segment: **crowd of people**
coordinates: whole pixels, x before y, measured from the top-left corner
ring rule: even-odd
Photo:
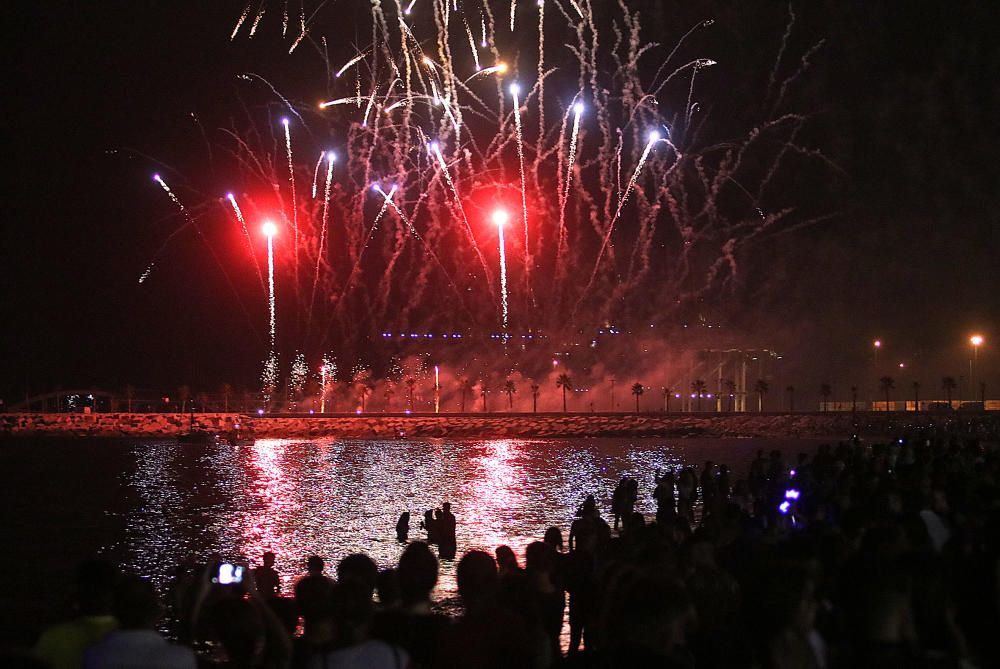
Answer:
[[[409,515],[399,518],[396,538],[407,542],[397,565],[381,569],[364,554],[347,555],[330,575],[322,558],[312,555],[290,593],[283,592],[271,553],[253,570],[217,563],[179,572],[165,607],[147,580],[118,574],[113,566],[96,560],[79,566],[76,619],[45,631],[25,662],[56,669],[150,667],[304,668],[547,668],[613,669],[624,667],[793,669],[1000,666],[1000,449],[987,442],[921,436],[882,444],[844,443],[788,458],[780,452],[758,453],[746,478],[733,482],[727,467],[713,463],[655,474],[646,493],[656,501],[655,519],[635,512],[641,482],[624,478],[611,495],[612,524],[603,518],[594,496],[585,497],[563,542],[563,532],[554,525],[519,555],[508,546],[465,552],[457,561],[456,578],[461,607],[459,615],[442,614],[432,600],[441,560],[455,557],[455,517],[446,503],[424,516],[429,541],[409,541]],[[171,642],[161,635],[163,611],[169,611]]]

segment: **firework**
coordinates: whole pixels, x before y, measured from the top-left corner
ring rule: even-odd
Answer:
[[[288,384],[289,396],[293,402],[297,401],[303,395],[308,374],[308,367],[304,354],[300,352],[296,352],[292,362]]]
[[[530,280],[530,253],[527,210],[527,202],[524,161],[522,124],[519,98],[520,88],[517,83],[512,83],[509,89],[513,99],[517,149],[519,168],[522,209],[522,217],[524,228],[524,243],[526,259],[525,263],[526,271],[526,281]]]
[[[268,294],[269,316],[269,340],[272,353],[274,353],[276,337],[276,310],[274,268],[273,238],[277,233],[277,226],[272,222],[268,221],[262,226],[262,230],[267,240],[268,274]]]
[[[507,211],[502,209],[496,209],[492,215],[492,219],[497,228],[498,234],[499,257],[501,284],[502,308],[502,326],[506,340],[508,326],[508,305],[507,282],[506,256],[503,229],[509,219],[509,215]]]
[[[802,144],[804,116],[783,110],[737,132],[729,122],[720,138],[717,120],[696,111],[695,84],[714,61],[703,57],[674,61],[683,42],[711,22],[698,22],[673,45],[645,42],[640,15],[625,2],[596,14],[593,0],[538,6],[537,36],[517,25],[517,2],[511,2],[509,17],[495,17],[492,4],[404,0],[396,3],[372,2],[365,46],[319,49],[328,72],[315,91],[325,99],[307,115],[291,101],[310,95],[285,95],[258,75],[245,73],[242,81],[266,83],[259,93],[268,97],[254,123],[283,122],[285,156],[265,132],[235,128],[228,133],[241,199],[228,198],[241,235],[248,238],[247,221],[273,215],[291,226],[288,252],[269,260],[269,301],[274,277],[301,298],[282,324],[282,341],[314,356],[334,340],[347,356],[376,331],[480,330],[514,322],[555,333],[606,321],[669,322],[678,306],[718,289],[737,271],[736,259],[748,240],[805,224],[820,216],[794,193],[779,197],[767,184],[795,161],[824,161],[821,152]],[[311,12],[297,7],[299,30],[288,29],[288,12],[264,1],[249,4],[223,28],[231,40],[247,28],[252,37],[265,14],[282,20],[289,52],[306,36],[334,26],[338,16],[319,0]],[[481,243],[492,234],[488,204],[505,200],[519,190],[522,224],[513,235],[497,226],[500,263],[487,262]],[[211,231],[211,207],[186,209],[158,174],[155,180],[198,233]],[[335,135],[343,167],[334,174],[334,153],[312,141]],[[313,171],[310,197],[298,197],[295,173]],[[772,87],[785,101],[797,75],[780,82],[772,72]],[[524,281],[508,282],[507,259],[524,268]],[[505,78],[514,72],[534,74],[531,86]],[[439,308],[444,289],[456,296],[450,309]],[[290,125],[280,114],[296,117],[296,146],[292,147]],[[496,25],[509,25],[512,34],[497,34]],[[250,262],[225,264],[251,272]],[[308,268],[296,277],[298,263]]]
[[[289,119],[286,117],[281,119],[284,130],[286,152],[289,175],[288,175],[291,194],[293,231],[294,267],[296,279],[295,285],[298,286],[298,259],[299,237],[297,200],[295,184],[295,169],[293,159]]]

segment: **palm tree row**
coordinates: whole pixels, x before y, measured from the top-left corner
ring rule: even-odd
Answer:
[[[193,395],[190,386],[184,385],[177,387],[176,404],[165,397],[163,403],[176,406],[179,411],[239,410],[245,412],[250,407],[255,407],[261,400],[259,393],[243,390],[237,393],[231,384],[224,383],[213,397],[203,391]],[[460,410],[465,413],[469,396],[478,389],[483,413],[489,411],[488,396],[494,389],[486,379],[478,380],[464,378],[459,380]],[[367,400],[375,390],[374,381],[365,381],[347,385],[348,389],[354,384],[354,393],[348,392],[348,397],[355,399],[363,412],[367,407]],[[562,392],[562,412],[568,412],[568,394],[577,391],[569,373],[560,373],[554,385]],[[892,394],[896,389],[896,380],[890,376],[881,376],[878,381],[878,388],[883,398],[886,412],[891,409]],[[695,378],[690,387],[696,411],[702,411],[702,398],[711,397],[705,380]],[[752,392],[757,395],[757,412],[764,412],[770,385],[764,378],[755,382]],[[411,376],[402,381],[406,388],[406,409],[413,412],[416,408],[416,396],[418,381]],[[506,379],[496,388],[507,397],[507,411],[513,411],[517,384],[512,379]],[[293,407],[306,396],[326,394],[314,383],[299,392],[297,397],[286,397],[286,405]],[[949,408],[953,405],[953,394],[957,387],[956,379],[950,375],[941,379],[940,387],[944,391]],[[834,390],[831,384],[824,382],[819,385],[818,391],[823,400],[820,411],[829,411]],[[735,411],[738,384],[728,379],[721,382],[729,395],[729,412]],[[131,413],[136,403],[136,388],[128,384],[123,390],[124,407]],[[648,387],[637,381],[631,387],[636,413],[641,411],[640,401]],[[386,383],[383,393],[385,411],[390,411],[396,390],[393,383]],[[662,387],[663,411],[669,412],[676,390],[670,387]],[[529,386],[533,412],[537,412],[541,386],[533,380]],[[788,411],[795,412],[795,386],[789,385],[785,388]],[[911,385],[915,410],[920,410],[921,383],[913,381]],[[850,386],[851,411],[857,410],[858,386]],[[237,405],[231,402],[236,395],[241,400]],[[330,392],[330,385],[324,391]]]

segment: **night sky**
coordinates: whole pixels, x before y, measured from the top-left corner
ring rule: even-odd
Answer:
[[[18,3],[6,45],[6,189],[1,271],[0,395],[9,401],[58,386],[172,388],[179,384],[215,388],[221,381],[254,384],[266,344],[259,336],[263,312],[252,330],[204,248],[192,234],[177,239],[159,265],[169,279],[139,287],[135,279],[176,223],[150,177],[157,159],[190,165],[207,153],[192,112],[209,128],[227,124],[239,112],[235,74],[249,69],[266,72],[293,90],[305,90],[322,70],[311,52],[285,56],[276,38],[228,41],[242,2]],[[812,138],[842,171],[838,180],[809,186],[835,204],[835,220],[762,242],[745,259],[744,270],[722,311],[727,322],[786,353],[786,380],[809,388],[826,379],[845,386],[864,374],[873,337],[886,341],[886,354],[908,362],[928,388],[937,388],[941,374],[961,374],[968,359],[968,335],[978,330],[988,338],[981,358],[992,388],[1000,384],[1000,297],[999,171],[996,158],[1000,109],[1000,56],[989,2],[903,3],[859,1],[795,3],[797,38],[806,43],[827,40],[813,58],[798,100],[817,117]],[[699,49],[719,62],[708,91],[744,86],[743,66],[769,63],[779,44],[787,16],[780,3],[717,0],[703,3],[664,3],[663,20],[686,26],[701,17],[717,21]],[[340,0],[328,4],[327,39],[355,41],[351,12],[368,4]]]

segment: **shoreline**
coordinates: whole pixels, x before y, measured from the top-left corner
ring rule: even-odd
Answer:
[[[887,436],[920,429],[944,430],[958,434],[997,436],[1000,413],[960,414],[917,414],[910,412],[836,412],[800,413],[602,413],[328,414],[320,415],[298,414],[251,415],[236,413],[16,413],[0,414],[0,437],[129,437],[170,438],[193,432],[229,433],[237,426],[258,438],[478,438],[695,437],[726,438],[842,438],[846,435]]]

